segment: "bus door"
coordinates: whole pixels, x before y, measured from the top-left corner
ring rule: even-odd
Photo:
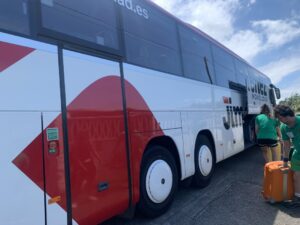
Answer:
[[[0,33],[0,121],[1,127],[0,134],[1,138],[0,145],[0,191],[1,195],[0,208],[0,224],[17,224],[21,225],[34,224],[66,224],[66,209],[59,204],[64,201],[64,196],[53,187],[59,186],[62,193],[66,192],[64,183],[56,183],[65,179],[64,172],[64,161],[59,164],[52,163],[57,161],[56,156],[49,158],[44,158],[45,150],[43,143],[43,131],[55,118],[59,117],[61,107],[57,47],[8,34]],[[47,201],[56,196],[60,196],[60,201],[56,201],[49,205]],[[61,172],[59,177],[56,176],[58,170]],[[46,160],[48,166],[44,165]]]
[[[111,61],[67,50],[63,50],[64,79],[65,83],[66,103],[70,168],[70,173],[72,200],[72,214],[75,221],[80,224],[94,224],[124,211],[128,208],[129,200],[129,191],[124,119],[122,92],[121,85],[120,66],[119,62]]]

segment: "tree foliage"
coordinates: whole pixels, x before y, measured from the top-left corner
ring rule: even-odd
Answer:
[[[280,104],[284,104],[289,106],[296,112],[300,112],[300,95],[299,93],[295,93],[293,94],[289,97],[288,97],[283,100],[278,103]]]

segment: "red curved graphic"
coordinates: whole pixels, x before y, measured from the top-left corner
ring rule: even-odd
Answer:
[[[0,40],[0,72],[4,71],[4,70],[18,61],[32,52],[34,49],[17,45],[4,42],[1,42]]]
[[[124,113],[120,78],[116,76],[108,76],[96,81],[80,93],[67,107],[69,152],[71,176],[72,210],[74,220],[81,224],[96,224],[125,211],[129,203],[129,194],[126,147]],[[139,177],[141,160],[144,149],[151,138],[163,135],[163,132],[143,98],[129,82],[125,81],[130,149],[130,164],[133,183],[133,201],[137,203],[139,196]],[[63,145],[62,141],[61,114],[47,127],[58,127],[60,136],[59,149],[58,155],[47,154],[47,139],[44,135],[45,157],[46,187],[47,194],[52,197],[61,196],[61,200],[57,203],[66,211]],[[43,190],[43,178],[34,172],[42,170],[43,166],[41,154],[42,133],[23,150],[23,152],[12,162]],[[30,158],[30,163],[26,163],[26,158]]]

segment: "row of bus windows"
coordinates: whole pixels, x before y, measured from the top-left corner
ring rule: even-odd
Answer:
[[[151,3],[141,0],[128,0],[124,1],[116,0],[91,0],[87,1],[77,0],[40,0],[41,10],[41,22],[43,27],[52,32],[48,35],[59,35],[79,43],[92,43],[98,46],[113,50],[120,52],[122,40],[119,37],[124,37],[125,49],[125,54],[127,62],[157,70],[178,75],[183,75],[189,78],[226,87],[229,87],[229,81],[243,85],[247,84],[246,83],[247,74],[252,73],[251,68],[236,58],[231,55],[222,48],[204,38],[196,29],[177,23],[176,20],[151,5]],[[29,2],[33,3],[33,1],[23,0],[15,0],[13,1],[5,0],[0,2],[0,24],[1,28],[25,34],[29,34]]]

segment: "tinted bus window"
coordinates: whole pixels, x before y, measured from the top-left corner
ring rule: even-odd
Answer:
[[[127,4],[121,2],[117,3],[121,8],[126,48],[126,52],[127,62],[159,70],[176,74],[181,74],[181,66],[179,52],[179,46],[178,42],[176,24],[174,20],[156,8],[146,3],[146,1],[133,0],[127,2]]]
[[[180,37],[181,47],[183,51],[205,57],[210,61],[212,61],[211,52],[210,42],[208,40],[201,36],[201,34],[194,31],[188,28],[181,26],[179,26],[179,31]]]
[[[216,82],[216,77],[214,67],[212,62],[208,61],[207,60],[207,65],[211,79],[212,79],[212,83],[215,84]]]
[[[184,71],[185,76],[190,78],[198,80],[203,82],[210,83],[211,83],[207,69],[208,69],[211,76],[212,76],[212,72],[210,70],[209,66],[206,68],[204,57],[192,54],[188,54],[184,53],[182,55]]]
[[[153,42],[164,46],[173,49],[178,50],[178,44],[176,32],[176,25],[174,20],[161,12],[157,9],[147,4],[143,1],[132,0],[132,6],[133,10],[129,9],[128,7],[122,7],[122,13],[124,30],[128,33],[145,40]],[[145,12],[147,12],[146,16],[141,16],[133,11],[135,9],[138,7],[141,8]]]
[[[59,32],[66,35],[103,46],[118,50],[119,46],[117,27],[117,17],[115,5],[116,3],[111,0],[91,0],[87,1],[77,0],[41,0],[42,6],[42,26],[53,31]]]
[[[237,82],[242,85],[246,86],[248,71],[247,73],[248,68],[247,70],[247,65],[243,62],[239,61],[241,60],[235,59],[236,74],[237,76]]]
[[[28,5],[27,0],[1,0],[0,3],[0,29],[2,29],[14,32],[25,34],[29,35],[29,22],[28,9]]]
[[[260,77],[258,72],[253,68],[249,66],[248,65],[248,70],[249,78],[250,78],[249,80],[251,88],[251,91],[254,93],[258,93],[259,91],[259,87],[258,89]]]
[[[217,85],[225,87],[229,87],[229,81],[235,82],[236,84],[236,79],[234,71],[231,70],[223,66],[218,64],[219,63],[215,63],[216,81]]]
[[[219,64],[233,71],[234,71],[235,67],[234,69],[233,57],[230,54],[220,47],[215,45],[213,45],[212,49],[213,51],[214,61]]]
[[[179,74],[181,70],[179,54],[175,50],[141,39],[127,33],[125,35],[126,49],[127,61],[135,64],[144,66],[148,68],[156,69],[161,71],[175,74]]]
[[[210,42],[204,38],[198,33],[188,28],[179,25],[180,44],[181,42],[182,55],[184,72],[185,76],[194,79],[202,81],[207,83],[211,83],[209,76],[210,75],[212,76],[212,72],[210,70],[208,65],[206,65],[204,56],[208,62],[206,63],[211,62],[211,58]],[[212,80],[213,82],[213,79],[211,76]]]

